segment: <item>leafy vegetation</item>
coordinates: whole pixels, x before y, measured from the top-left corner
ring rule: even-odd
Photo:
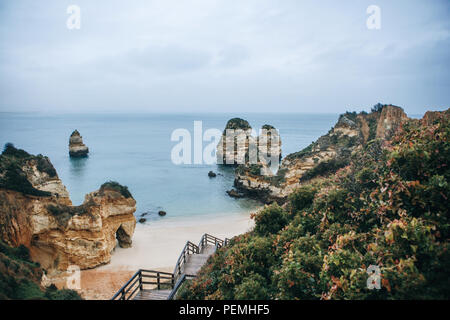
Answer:
[[[409,121],[391,142],[383,145],[380,141],[374,140],[352,154],[349,164],[327,178],[317,179],[293,193],[285,206],[269,205],[254,217],[256,225],[253,231],[234,238],[228,247],[219,249],[201,270],[198,277],[185,285],[180,291],[179,298],[184,299],[448,299],[450,295],[450,226],[448,204],[450,193],[450,172],[448,162],[450,158],[450,120],[446,116],[428,127],[415,120]],[[371,265],[379,267],[381,272],[381,290],[367,288],[368,269]]]
[[[350,120],[354,122],[356,122],[357,118],[357,112],[353,111],[354,112],[346,111],[346,113],[344,115]]]
[[[101,185],[100,189],[100,193],[101,192],[105,190],[112,190],[116,191],[120,193],[126,198],[133,198],[127,186],[124,186],[114,181],[108,181]]]
[[[30,260],[29,250],[24,246],[20,246],[16,248],[11,247],[0,241],[0,300],[13,299],[21,300],[25,299],[42,300],[82,300],[76,291],[64,289],[59,291],[54,285],[44,289],[39,285],[42,277],[42,271],[39,264],[35,263]]]
[[[384,104],[378,103],[372,107],[371,112],[381,112],[382,110],[385,106]]]
[[[304,157],[312,154],[312,151],[316,144],[314,143],[316,142],[312,142],[310,145],[298,152],[292,153],[286,156],[286,159],[291,160]]]
[[[89,206],[94,205],[91,201],[78,206],[71,206],[60,204],[51,204],[47,206],[47,210],[55,217],[57,222],[60,227],[67,227],[68,222],[73,216],[78,215],[89,215]]]
[[[4,156],[6,156],[24,159],[30,157],[31,155],[25,151],[24,150],[15,148],[15,146],[11,143],[6,143],[2,154]]]
[[[251,128],[250,124],[246,120],[239,118],[233,118],[228,121],[225,128],[224,133],[225,135],[227,129],[232,129],[236,130],[238,129],[247,130],[251,129]]]
[[[0,156],[0,188],[12,190],[20,192],[24,194],[36,196],[51,196],[51,192],[42,191],[35,188],[31,184],[22,168],[27,161],[36,161],[37,168],[43,172],[47,172],[51,177],[56,176],[56,172],[49,160],[41,155],[37,156],[30,155],[24,150],[15,148],[12,143],[6,143],[3,152]]]
[[[339,169],[345,167],[349,163],[347,159],[343,158],[334,158],[329,160],[321,162],[316,166],[306,172],[300,179],[302,182],[310,180],[318,176],[325,175],[336,172]]]
[[[263,176],[264,179],[268,181],[275,186],[278,187],[283,183],[286,181],[285,176],[287,172],[288,169],[286,168],[280,168],[275,176]]]

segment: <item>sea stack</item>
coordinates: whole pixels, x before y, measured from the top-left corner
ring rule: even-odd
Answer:
[[[76,157],[74,158],[81,157],[87,157],[89,152],[89,150],[87,146],[83,143],[82,137],[79,132],[76,130],[72,132],[72,133],[69,140],[69,153],[70,157]]]
[[[238,118],[234,118],[228,121],[218,145],[216,154],[217,158],[217,163],[230,166],[234,166],[245,163],[248,158],[248,151],[250,142],[253,138],[251,135],[251,127],[247,120]],[[229,135],[227,140],[227,130],[230,130]],[[234,131],[234,134],[230,131]]]

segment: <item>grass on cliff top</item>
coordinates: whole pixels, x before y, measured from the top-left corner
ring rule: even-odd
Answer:
[[[305,148],[300,151],[293,153],[290,154],[285,157],[285,159],[291,160],[301,158],[305,156],[308,156],[312,154],[312,151],[315,145],[315,142],[313,142]]]
[[[101,193],[104,190],[111,190],[119,192],[123,196],[126,198],[133,198],[127,186],[124,186],[115,181],[108,181],[101,185],[100,190]]]
[[[92,201],[88,202],[78,206],[70,206],[59,204],[51,204],[47,206],[48,212],[52,214],[55,218],[57,222],[60,227],[67,227],[68,222],[73,216],[80,215],[89,215],[89,206],[93,205]]]
[[[82,300],[77,292],[72,290],[59,290],[53,285],[47,288],[42,288],[40,284],[43,272],[38,263],[31,262],[29,251],[26,247],[22,245],[16,248],[11,247],[0,240],[0,300],[64,300]]]

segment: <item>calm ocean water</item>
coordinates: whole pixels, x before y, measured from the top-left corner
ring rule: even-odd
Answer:
[[[102,183],[108,180],[114,180],[128,186],[137,202],[136,216],[140,216],[143,212],[150,212],[146,217],[151,220],[170,219],[200,215],[211,215],[240,214],[254,208],[259,204],[250,200],[229,198],[225,191],[232,187],[234,177],[232,169],[221,169],[216,165],[174,165],[171,160],[171,150],[176,143],[170,140],[172,131],[178,128],[188,129],[193,137],[194,121],[199,120],[203,122],[203,130],[211,128],[223,129],[229,119],[237,116],[248,120],[253,128],[258,129],[266,123],[273,125],[281,132],[283,155],[298,151],[327,132],[337,122],[338,114],[162,114],[38,114],[0,113],[0,142],[2,146],[8,142],[33,154],[42,154],[49,157],[66,187],[74,204],[82,204],[85,194],[97,190]],[[68,143],[70,134],[75,128],[79,130],[85,143],[90,149],[89,157],[85,159],[70,159],[68,153]],[[211,170],[221,173],[216,179],[210,179],[206,174]],[[165,210],[168,214],[165,218],[161,218],[156,214],[160,210]]]

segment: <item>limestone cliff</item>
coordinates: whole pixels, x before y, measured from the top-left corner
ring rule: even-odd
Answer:
[[[83,269],[92,268],[109,262],[117,239],[120,246],[125,247],[131,246],[136,221],[133,214],[136,208],[135,202],[127,188],[113,182],[104,183],[99,190],[86,195],[84,203],[79,206],[72,206],[67,190],[59,179],[54,168],[46,157],[31,155],[8,145],[0,157],[0,238],[6,243],[14,247],[23,245],[30,249],[31,258],[49,272],[58,271],[65,271],[69,265],[76,265]]]
[[[85,157],[88,155],[89,151],[88,147],[84,144],[80,133],[76,130],[72,132],[72,133],[69,140],[69,155],[72,157]]]
[[[289,155],[284,158],[278,172],[272,175],[263,175],[253,166],[247,165],[241,166],[236,170],[234,186],[240,194],[261,200],[266,203],[275,201],[281,202],[305,181],[321,175],[327,174],[347,165],[349,156],[353,150],[374,139],[388,140],[404,121],[408,119],[402,108],[391,105],[380,106],[370,113],[347,113],[340,116],[336,125],[326,134],[301,151]]]

